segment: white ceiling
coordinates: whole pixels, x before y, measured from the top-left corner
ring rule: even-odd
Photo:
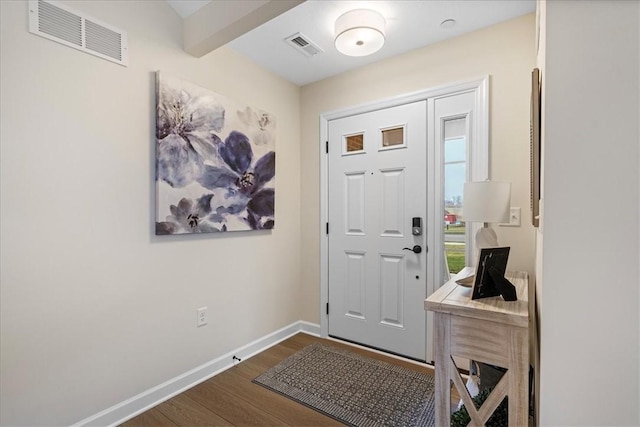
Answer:
[[[185,18],[191,15],[203,7],[207,4],[211,2],[211,0],[166,0],[177,13],[183,18]]]
[[[308,0],[303,3],[230,42],[228,46],[297,85],[303,85],[351,70],[374,62],[483,28],[535,11],[535,0],[426,0],[394,1]],[[343,12],[359,8],[374,9],[386,17],[386,41],[381,51],[366,57],[348,57],[338,53],[334,46],[334,23]],[[325,51],[309,59],[283,41],[297,32],[301,33]],[[210,1],[194,1],[174,0],[169,2],[183,18],[195,12]],[[457,22],[453,28],[442,28],[440,24],[446,19],[453,19]],[[223,8],[225,1],[216,0]]]

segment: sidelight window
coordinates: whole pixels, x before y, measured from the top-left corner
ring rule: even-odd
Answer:
[[[444,241],[446,260],[449,272],[456,273],[466,266],[466,257],[467,235],[464,221],[463,202],[463,188],[467,175],[467,155],[466,118],[459,118],[444,121],[443,161],[444,179]]]

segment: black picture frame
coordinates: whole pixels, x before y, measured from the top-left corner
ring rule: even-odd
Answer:
[[[501,296],[501,292],[494,282],[489,273],[489,269],[495,269],[499,275],[503,277],[506,271],[510,247],[493,247],[491,248],[484,248],[480,250],[474,282],[471,293],[471,300],[497,296]]]

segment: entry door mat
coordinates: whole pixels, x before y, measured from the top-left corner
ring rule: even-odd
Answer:
[[[314,343],[297,352],[280,363],[254,379],[254,382],[318,411],[348,425],[362,427],[387,426],[435,426],[434,381],[433,375],[417,372],[406,368],[363,356],[346,350],[318,343]]]

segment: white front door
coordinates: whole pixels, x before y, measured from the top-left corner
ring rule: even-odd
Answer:
[[[333,120],[328,123],[329,151],[328,155],[329,281],[329,335],[425,361],[426,317],[423,304],[427,294],[426,202],[427,174],[427,101],[419,101],[403,105]],[[421,222],[423,234],[413,235],[414,218]],[[418,245],[423,251],[415,254],[412,249]]]

